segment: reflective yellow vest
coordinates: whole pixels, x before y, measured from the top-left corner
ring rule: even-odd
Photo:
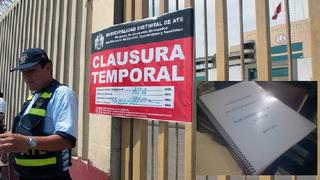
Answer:
[[[41,91],[40,90],[40,95],[32,106],[27,114],[23,115],[25,111],[32,99],[33,95],[29,96],[23,106],[22,110],[15,118],[13,126],[13,132],[29,136],[45,136],[50,135],[43,132],[44,121],[46,114],[47,110],[47,106],[55,91],[58,87],[62,85],[57,80],[53,80],[48,87]],[[57,175],[63,172],[62,155],[62,151],[54,152],[43,151],[33,150],[28,150],[28,153],[15,153],[14,155],[15,169],[20,176],[26,177],[49,178],[53,176]]]

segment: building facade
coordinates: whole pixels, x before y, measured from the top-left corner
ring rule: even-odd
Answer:
[[[310,23],[308,19],[304,20],[297,21],[291,23],[292,31],[292,47],[293,69],[293,80],[312,80],[311,51]],[[271,47],[270,52],[272,64],[272,80],[288,80],[288,53],[287,42],[288,38],[286,35],[286,27],[284,24],[271,27]],[[257,80],[256,55],[256,47],[255,43],[257,38],[256,31],[244,32],[244,38],[245,40],[244,45],[245,67],[245,80]],[[240,44],[235,46],[231,46],[229,52],[229,80],[241,80],[240,57]],[[215,62],[215,56],[209,56],[209,80],[216,80],[216,69]],[[204,79],[204,58],[197,58],[197,73],[198,80]]]

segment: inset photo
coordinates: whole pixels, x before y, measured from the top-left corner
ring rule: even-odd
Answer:
[[[288,82],[264,81],[259,82],[249,81],[238,82],[222,81],[200,82],[197,87],[197,175],[317,175],[317,83],[312,81],[305,82],[301,81]]]

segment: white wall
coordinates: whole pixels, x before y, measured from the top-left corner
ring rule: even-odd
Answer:
[[[298,59],[297,62],[297,70],[298,76],[297,74],[298,81],[311,81],[312,79],[312,63],[310,58],[306,58],[304,59]]]
[[[229,80],[232,81],[241,81],[241,70],[240,66],[232,66],[230,67],[229,68]],[[211,81],[216,81],[217,79],[217,74],[216,69],[209,69],[208,76],[209,74],[208,80]]]

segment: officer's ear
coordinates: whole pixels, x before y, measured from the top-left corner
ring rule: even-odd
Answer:
[[[48,62],[45,66],[46,71],[50,72],[52,74],[53,67],[51,62]]]

